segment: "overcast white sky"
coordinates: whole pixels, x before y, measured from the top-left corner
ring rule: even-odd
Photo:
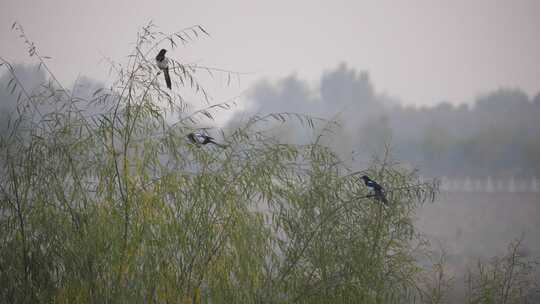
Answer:
[[[230,0],[224,1],[144,1],[126,0],[58,1],[0,0],[0,56],[15,62],[28,61],[23,44],[11,30],[11,23],[16,20],[24,26],[27,33],[38,45],[42,54],[52,56],[51,66],[64,81],[71,81],[80,74],[102,79],[106,78],[106,66],[97,64],[104,55],[120,60],[129,52],[137,30],[151,19],[164,31],[173,31],[195,24],[203,24],[213,37],[177,50],[172,55],[190,62],[196,61],[208,65],[254,73],[243,80],[243,88],[263,77],[278,78],[294,72],[316,84],[322,72],[344,61],[356,69],[369,71],[377,90],[398,97],[408,104],[432,104],[446,99],[456,103],[472,100],[477,95],[501,86],[520,87],[530,94],[540,92],[540,0],[485,0],[337,1],[293,0],[251,1]]]

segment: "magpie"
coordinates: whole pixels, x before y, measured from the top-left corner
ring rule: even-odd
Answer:
[[[169,60],[165,57],[165,53],[168,52],[164,49],[161,49],[155,59],[156,59],[156,63],[159,69],[163,71],[165,78],[166,84],[168,89],[171,89],[172,85],[171,86],[171,81],[169,73]]]
[[[215,139],[207,135],[199,133],[188,133],[187,137],[193,144],[200,145],[205,145],[211,143],[219,147],[223,148],[227,147],[226,146],[215,141]]]
[[[363,179],[364,183],[368,188],[374,192],[374,196],[377,201],[381,201],[386,205],[388,205],[388,202],[385,196],[383,187],[378,184],[378,183],[371,179],[366,175],[363,175],[361,178]]]

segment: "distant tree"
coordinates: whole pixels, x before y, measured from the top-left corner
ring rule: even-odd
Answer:
[[[540,91],[533,99],[534,104],[539,105],[540,107]]]
[[[355,104],[366,109],[373,107],[375,102],[375,93],[367,72],[361,72],[359,73],[353,69],[348,68],[345,64],[341,64],[336,70],[328,71],[322,76],[320,88],[322,99],[331,104],[336,108],[344,105]]]
[[[479,111],[495,113],[512,113],[529,104],[529,99],[527,95],[522,91],[518,89],[499,89],[499,90],[486,94],[482,96],[477,99],[475,105],[477,110]]]

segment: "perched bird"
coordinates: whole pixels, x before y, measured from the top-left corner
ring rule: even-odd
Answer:
[[[376,200],[381,201],[386,205],[388,205],[388,202],[385,196],[383,187],[378,184],[378,183],[368,177],[367,175],[363,175],[361,178],[363,179],[364,183],[368,188],[374,192],[374,196]]]
[[[215,139],[207,135],[199,133],[188,133],[187,138],[194,144],[201,145],[205,145],[209,143],[211,143],[219,147],[223,148],[227,147],[224,145],[216,142]]]
[[[163,71],[165,78],[167,88],[171,89],[172,85],[171,86],[171,81],[169,73],[169,60],[165,57],[165,53],[168,52],[164,49],[161,49],[155,59],[156,59],[156,63],[159,69]]]

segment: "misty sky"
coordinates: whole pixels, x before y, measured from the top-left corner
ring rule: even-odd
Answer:
[[[344,62],[357,70],[368,70],[377,90],[399,98],[407,104],[433,104],[442,100],[459,103],[473,100],[478,95],[499,87],[520,87],[531,96],[539,92],[540,84],[540,1],[532,0],[507,1],[489,0],[342,1],[318,1],[310,0],[288,1],[201,1],[56,1],[0,0],[0,56],[15,62],[28,61],[23,44],[11,30],[11,23],[16,20],[23,25],[29,37],[37,43],[42,54],[52,56],[51,66],[62,80],[72,82],[79,74],[106,80],[106,65],[98,64],[105,55],[121,61],[130,51],[130,43],[135,40],[137,30],[151,19],[166,33],[195,24],[203,24],[213,36],[176,50],[172,55],[181,60],[252,73],[243,78],[242,87],[246,88],[262,77],[274,79],[296,72],[301,77],[316,83],[322,72]]]

